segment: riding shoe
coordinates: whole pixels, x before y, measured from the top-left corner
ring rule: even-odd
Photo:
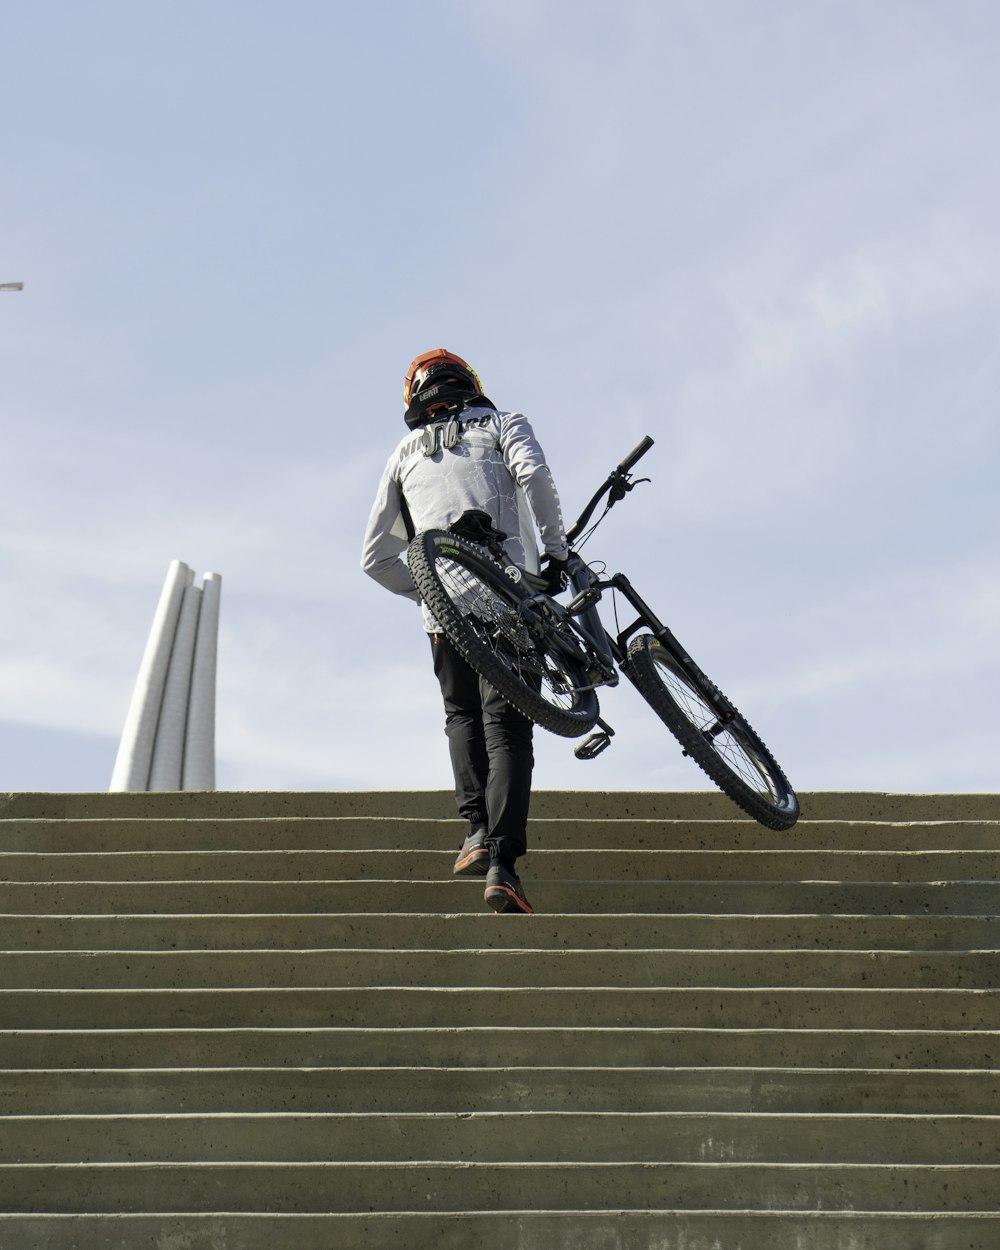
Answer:
[[[456,859],[453,869],[453,876],[484,876],[488,873],[490,857],[489,849],[485,844],[487,833],[485,826],[474,827],[465,839]]]
[[[497,913],[510,913],[533,914],[533,909],[526,897],[519,879],[515,872],[495,859],[489,865],[484,896],[485,902]]]

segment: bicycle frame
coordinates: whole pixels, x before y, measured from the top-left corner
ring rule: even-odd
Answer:
[[[684,755],[691,757],[721,790],[756,820],[775,830],[790,828],[799,816],[798,800],[776,760],[747,720],[700,668],[623,572],[609,574],[603,562],[588,563],[579,552],[612,507],[644,479],[632,480],[631,468],[654,443],[648,436],[610,473],[567,534],[569,551],[562,578],[523,569],[506,553],[506,535],[496,531],[488,513],[470,511],[451,527],[455,543],[472,545],[466,553],[447,544],[448,534],[436,531],[422,536],[411,550],[416,581],[447,623],[445,627],[481,675],[494,682],[513,706],[559,735],[573,738],[591,731],[573,750],[579,759],[592,759],[609,746],[615,731],[602,718],[595,692],[626,677],[679,742]],[[605,627],[598,607],[608,591],[620,594],[634,614],[622,628],[616,610],[614,632]],[[463,600],[468,582],[480,595],[470,606]],[[559,602],[555,588],[569,585],[568,603]],[[591,515],[606,496],[606,507],[592,524]],[[476,556],[477,549],[490,558],[488,567]]]
[[[596,663],[592,680],[595,687],[618,685],[617,667],[627,663],[628,640],[644,628],[650,631],[682,671],[695,681],[723,725],[736,716],[735,708],[696,664],[669,629],[639,594],[625,574],[619,572],[609,577],[599,577],[572,547],[572,542],[582,531],[602,498],[609,495],[608,511],[639,483],[631,481],[630,469],[653,444],[648,435],[613,471],[592,498],[568,532],[571,548],[566,571],[573,597],[566,606],[541,593],[530,596],[524,603],[541,606],[552,615],[568,623],[584,642]],[[613,636],[607,632],[597,607],[607,590],[618,591],[637,614],[633,622]]]

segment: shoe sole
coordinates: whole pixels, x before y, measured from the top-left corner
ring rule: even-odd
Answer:
[[[486,876],[489,869],[489,851],[485,849],[477,849],[466,856],[456,861],[453,870],[453,876]]]
[[[484,896],[486,904],[499,914],[509,913],[534,914],[531,905],[512,890],[502,886],[496,886],[488,888]]]

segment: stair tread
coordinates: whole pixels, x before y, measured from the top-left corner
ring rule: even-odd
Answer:
[[[277,1244],[360,1250],[381,1238],[438,1250],[513,1250],[512,1213],[520,1247],[587,1250],[624,1236],[644,1250],[669,1227],[692,1250],[725,1244],[738,1227],[772,1250],[842,1250],[845,1245],[907,1250],[940,1225],[970,1250],[1000,1245],[1000,1064],[1000,805],[995,795],[806,794],[801,822],[787,834],[762,829],[716,793],[536,792],[523,879],[539,913],[511,923],[484,910],[481,883],[449,878],[461,830],[451,794],[436,793],[0,795],[0,1130],[0,1188],[18,1214],[0,1214],[0,1235],[61,1249],[95,1228],[107,1248],[172,1237],[208,1247],[220,1236],[246,1250]]]

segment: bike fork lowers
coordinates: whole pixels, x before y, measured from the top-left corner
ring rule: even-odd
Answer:
[[[617,643],[622,656],[627,655],[627,640],[644,627],[648,627],[655,637],[699,691],[717,715],[719,721],[707,732],[713,737],[721,733],[736,714],[736,709],[693,660],[670,630],[658,618],[652,610],[640,597],[625,575],[618,573],[603,584],[620,591],[638,614],[636,620],[618,635]]]

